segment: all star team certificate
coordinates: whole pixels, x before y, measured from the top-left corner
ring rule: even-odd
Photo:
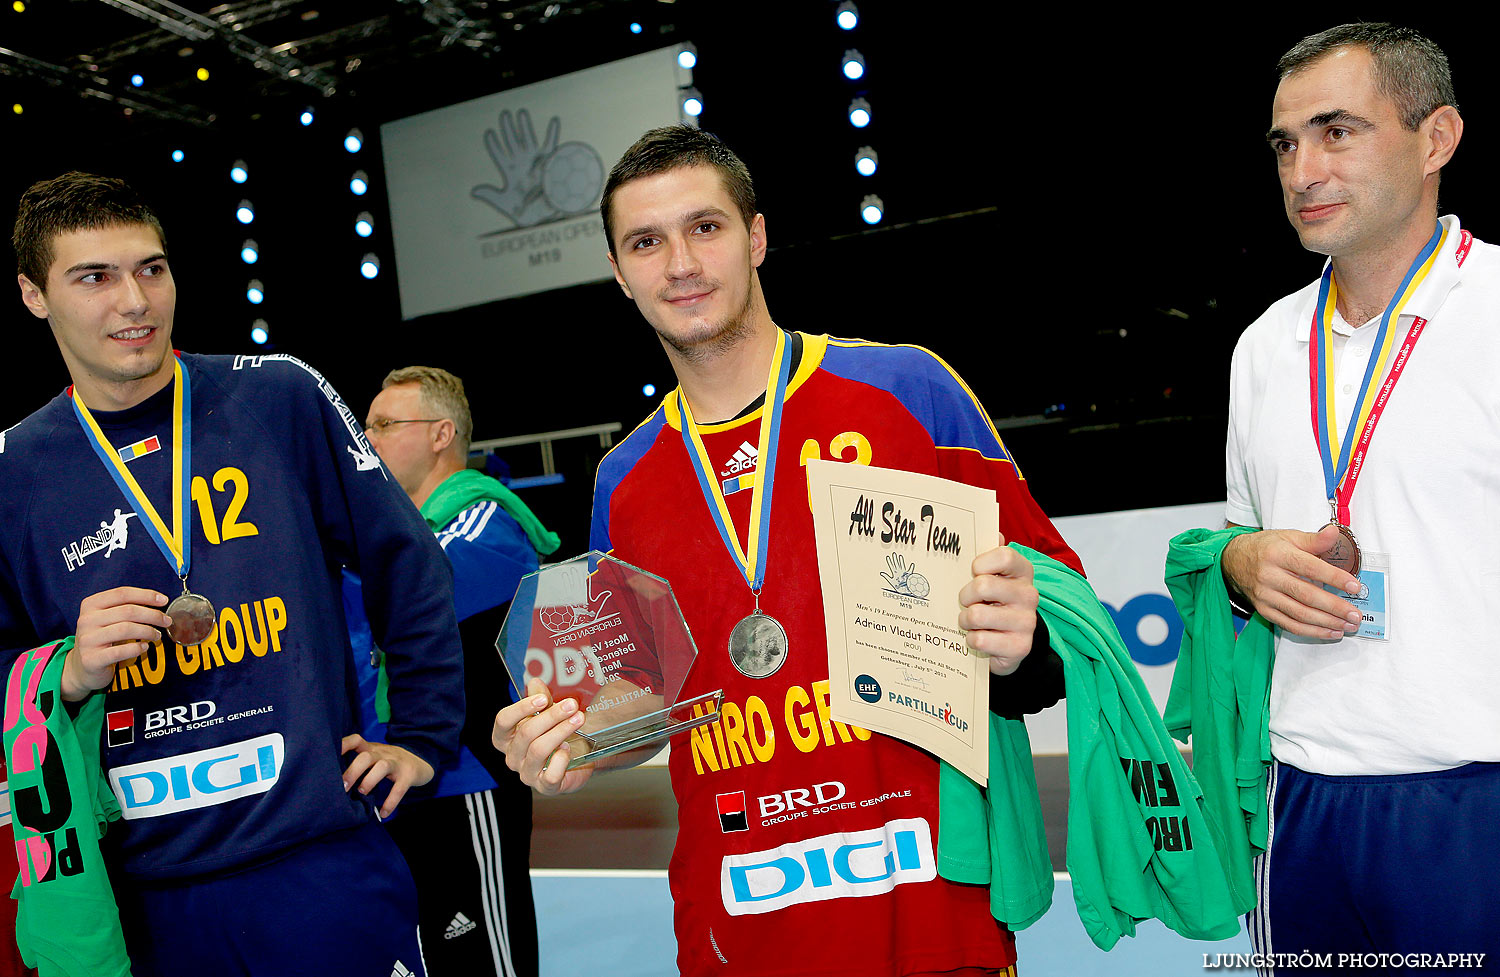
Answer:
[[[932,752],[980,784],[987,785],[989,684],[988,661],[971,653],[958,626],[959,591],[970,580],[973,557],[998,545],[998,507],[994,491],[912,472],[811,459],[806,462],[825,615],[829,661],[830,710],[833,719],[890,735]]]

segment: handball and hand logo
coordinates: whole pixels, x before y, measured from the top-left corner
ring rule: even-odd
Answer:
[[[886,591],[899,595],[926,599],[930,592],[930,584],[926,577],[916,572],[916,566],[914,562],[908,566],[903,556],[896,554],[890,554],[885,558],[889,570],[880,572],[880,577],[886,581]]]
[[[536,609],[537,618],[543,626],[554,635],[561,635],[578,629],[599,619],[605,608],[605,602],[612,595],[612,591],[606,590],[596,596],[589,596],[584,603],[569,605],[542,607]],[[592,594],[592,583],[586,593]]]
[[[483,142],[493,163],[505,182],[501,188],[487,183],[472,187],[471,196],[513,220],[518,228],[530,227],[587,213],[597,205],[603,187],[605,171],[600,155],[588,144],[576,141],[559,144],[561,117],[553,116],[548,124],[545,138],[539,143],[528,111],[522,108],[513,118],[509,109],[500,113],[498,129],[486,129]]]

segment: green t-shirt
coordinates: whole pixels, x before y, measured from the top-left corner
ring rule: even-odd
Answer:
[[[1239,920],[1219,853],[1204,816],[1201,791],[1165,727],[1109,615],[1083,576],[1041,553],[1015,545],[1033,564],[1041,614],[1065,670],[1070,785],[1067,858],[1078,913],[1092,941],[1106,951],[1123,935],[1134,935],[1136,921],[1155,917],[1175,931],[1192,939],[1225,939],[1239,932]],[[992,723],[991,784],[983,802],[985,821],[975,818],[977,785],[944,764],[940,786],[939,872],[958,881],[990,881],[992,910],[1014,930],[1030,924],[1050,903],[1051,879],[1042,837],[1038,862],[1040,815],[1034,780],[1021,775],[1032,763],[1025,733]],[[985,839],[991,877],[972,877],[984,853],[978,839]],[[945,872],[945,853],[968,869],[964,878]],[[995,892],[999,885],[1004,903],[1019,914],[1000,917]],[[1035,895],[1045,875],[1046,900]]]
[[[1195,529],[1183,533],[1171,540],[1165,571],[1166,584],[1185,626],[1165,714],[1166,726],[1179,741],[1191,742],[1195,772],[1204,790],[1204,803],[1239,910],[1247,913],[1256,903],[1252,866],[1254,857],[1265,850],[1269,824],[1265,776],[1271,759],[1268,729],[1268,703],[1274,652],[1273,628],[1258,613],[1252,617],[1237,639],[1220,564],[1224,547],[1236,535],[1255,530],[1239,527],[1222,530]]]
[[[64,703],[60,688],[63,664],[74,643],[71,637],[26,652],[15,661],[7,682],[3,739],[12,801],[12,825],[20,866],[12,897],[18,900],[16,943],[26,964],[39,970],[41,977],[129,977],[130,969],[116,904],[98,842],[108,822],[120,818],[120,809],[103,776],[100,754],[105,696],[96,693],[83,702],[75,718]]]

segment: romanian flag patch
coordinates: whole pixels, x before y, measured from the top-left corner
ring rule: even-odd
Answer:
[[[158,436],[154,435],[124,447],[119,451],[120,459],[126,463],[135,459],[161,450],[161,445]]]

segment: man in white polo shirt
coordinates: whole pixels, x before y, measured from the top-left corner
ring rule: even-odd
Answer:
[[[1446,58],[1435,44],[1413,31],[1386,24],[1351,24],[1305,38],[1281,59],[1269,134],[1289,220],[1306,248],[1331,257],[1321,278],[1274,304],[1242,337],[1234,355],[1227,453],[1228,522],[1264,529],[1232,540],[1221,564],[1231,592],[1278,628],[1270,700],[1272,834],[1256,869],[1259,904],[1250,924],[1257,951],[1342,954],[1500,951],[1500,657],[1491,640],[1500,603],[1500,248],[1479,242],[1452,216],[1437,217],[1438,177],[1463,135]]]

